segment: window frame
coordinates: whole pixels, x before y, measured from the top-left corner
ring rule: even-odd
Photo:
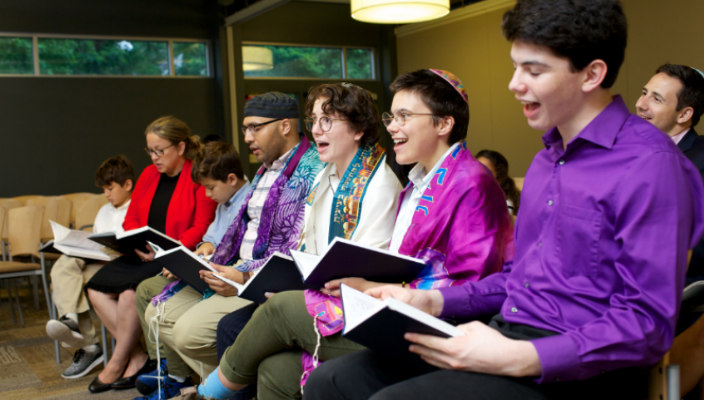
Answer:
[[[12,37],[32,39],[32,58],[33,72],[26,74],[12,74],[0,73],[0,78],[20,77],[27,78],[33,77],[38,78],[114,78],[153,79],[212,79],[214,75],[212,60],[213,54],[213,45],[209,39],[161,37],[123,36],[101,35],[52,34],[17,33],[13,32],[0,32],[0,38]],[[87,40],[136,41],[167,42],[167,54],[169,65],[169,75],[133,75],[103,74],[44,74],[40,73],[39,50],[39,39],[50,39]],[[173,42],[184,43],[204,43],[206,51],[205,59],[207,75],[175,75]]]
[[[304,47],[338,49],[340,50],[342,77],[298,77],[276,76],[257,76],[251,77],[245,75],[243,69],[243,76],[245,80],[286,80],[309,81],[333,81],[337,80],[346,81],[371,82],[379,81],[380,74],[378,70],[378,52],[376,48],[372,46],[358,45],[327,45],[303,43],[267,42],[253,41],[242,41],[240,47],[240,56],[237,60],[241,69],[244,60],[242,58],[242,47],[247,46],[261,46]],[[362,79],[356,78],[348,78],[347,67],[347,49],[368,49],[372,51],[371,62],[371,66],[372,78],[366,78]]]

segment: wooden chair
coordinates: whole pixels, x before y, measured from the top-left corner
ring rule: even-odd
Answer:
[[[679,365],[674,364],[670,364],[669,355],[669,351],[660,361],[659,363],[652,367],[650,371],[649,388],[649,400],[678,400],[681,398],[680,393],[680,374]]]
[[[73,229],[80,229],[80,225],[76,223],[76,221],[78,210],[82,207],[85,202],[91,200],[95,195],[94,193],[84,192],[78,192],[76,193],[71,193],[62,195],[62,197],[68,198],[71,202],[72,205],[70,213],[70,224]]]
[[[40,237],[41,242],[43,243],[53,239],[53,232],[49,220],[52,220],[65,226],[70,226],[71,201],[68,198],[60,196],[38,196],[27,200],[27,205],[40,205],[44,207],[43,217],[41,222]]]
[[[39,251],[40,242],[39,237],[43,212],[42,207],[34,205],[15,208],[8,211],[8,247],[9,261],[0,261],[0,279],[12,279],[22,277],[41,277],[44,292],[49,313],[51,316],[51,302],[49,295],[45,262]],[[21,325],[24,325],[23,315],[19,301],[18,292],[15,284],[15,298]],[[35,303],[38,295],[35,286]],[[20,261],[24,258],[28,261]]]
[[[74,222],[74,229],[85,230],[91,230],[96,216],[101,207],[107,203],[107,198],[102,194],[91,194],[90,197],[83,198],[81,204],[76,209],[76,214]]]
[[[2,261],[5,261],[7,259],[6,252],[7,234],[8,230],[7,225],[8,222],[6,217],[3,224],[0,228],[0,249],[2,252]],[[23,203],[13,198],[0,198],[0,205],[7,210],[23,206]]]

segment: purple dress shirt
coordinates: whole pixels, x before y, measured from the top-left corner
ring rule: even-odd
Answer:
[[[538,353],[543,373],[538,382],[582,380],[613,369],[654,364],[671,346],[686,268],[687,250],[694,246],[704,231],[704,188],[698,171],[665,135],[649,123],[629,113],[621,98],[617,97],[570,142],[564,151],[560,134],[555,127],[543,136],[545,148],[536,155],[527,173],[516,228],[514,261],[505,265],[502,272],[463,286],[440,289],[446,302],[442,315],[468,318],[500,312],[506,321],[552,331],[559,334],[532,341]]]

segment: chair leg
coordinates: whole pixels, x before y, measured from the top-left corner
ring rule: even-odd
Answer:
[[[667,389],[666,387],[667,395],[667,399],[676,400],[681,398],[680,393],[680,366],[676,364],[671,364],[666,367],[666,371]]]
[[[107,343],[107,338],[106,329],[105,325],[101,322],[101,328],[102,344],[102,348],[104,356],[104,365],[106,368],[108,361],[109,357]]]
[[[18,293],[19,293],[18,287],[15,281],[13,280],[14,285],[15,299],[18,311],[20,322],[20,326],[24,327],[24,320]]]
[[[39,303],[38,288],[37,277],[38,276],[34,275],[29,279],[31,279],[33,292],[35,310],[39,310]]]
[[[17,317],[14,306],[13,302],[13,298],[11,290],[10,283],[8,279],[4,279],[6,280],[3,280],[3,285],[7,293],[8,300],[8,304],[10,308],[12,314],[13,324],[17,324]]]

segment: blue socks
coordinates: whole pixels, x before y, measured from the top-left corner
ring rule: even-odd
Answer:
[[[219,381],[218,374],[219,366],[207,377],[204,383],[198,385],[197,389],[198,395],[204,398],[220,400],[225,400],[234,397],[237,392],[227,388]]]

